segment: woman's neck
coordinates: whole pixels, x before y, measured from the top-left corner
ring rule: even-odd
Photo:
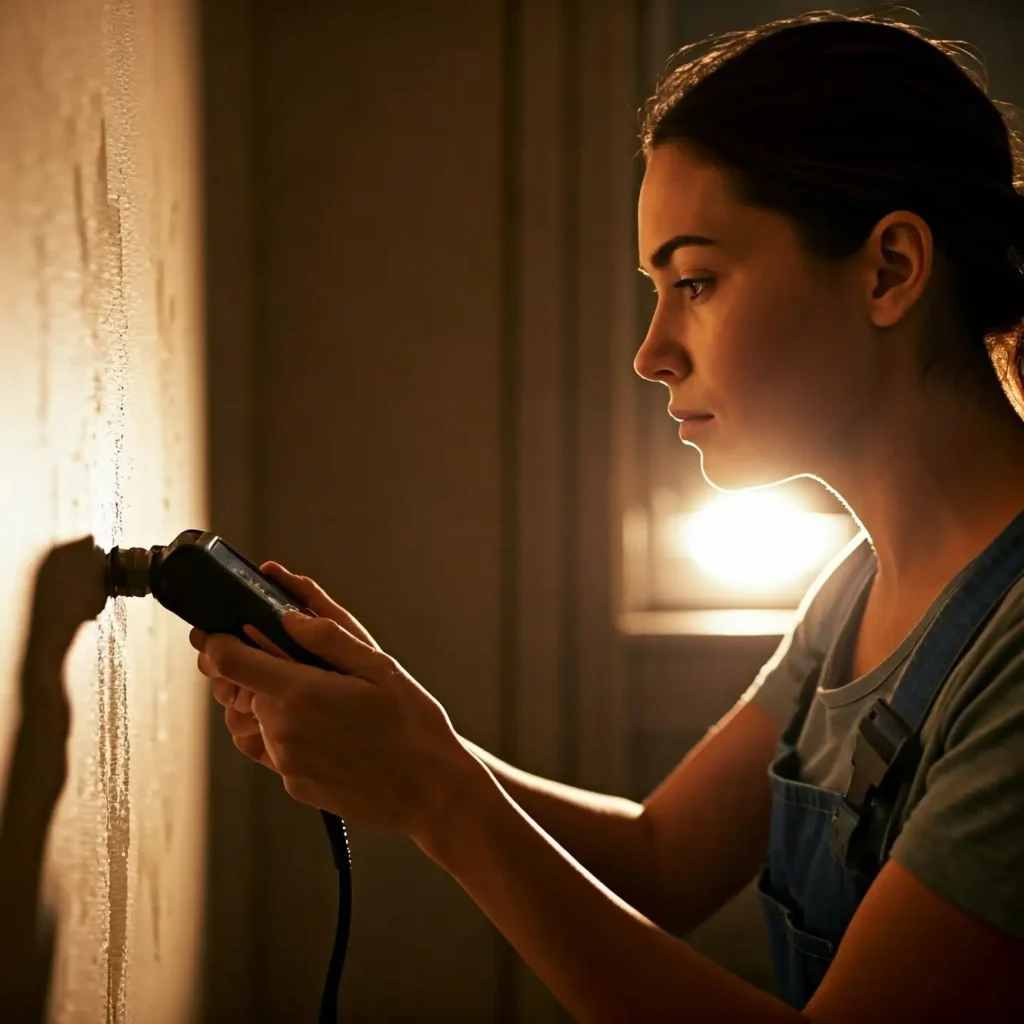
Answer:
[[[943,382],[920,392],[916,401],[902,401],[872,420],[872,429],[858,441],[858,453],[827,478],[869,534],[878,559],[877,592],[894,596],[941,586],[990,543],[1024,507],[1024,425],[990,370],[987,379],[963,380],[958,388]]]

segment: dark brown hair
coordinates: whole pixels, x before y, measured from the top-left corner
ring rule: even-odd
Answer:
[[[683,47],[674,59],[687,58],[664,76],[643,108],[641,138],[645,156],[660,145],[681,141],[723,170],[738,200],[789,216],[808,252],[826,259],[843,259],[858,251],[880,218],[896,209],[909,209],[926,220],[952,274],[954,311],[964,333],[990,355],[1010,399],[1024,416],[1024,209],[1021,140],[1010,125],[1016,108],[989,99],[985,78],[967,65],[963,49],[884,15],[817,11],[741,31],[726,33]],[[699,58],[690,55],[695,46],[708,48]]]

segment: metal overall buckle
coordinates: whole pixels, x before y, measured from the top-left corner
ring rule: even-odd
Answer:
[[[853,773],[843,797],[831,816],[830,851],[839,863],[846,863],[851,840],[862,818],[863,812],[912,735],[912,730],[884,699],[879,698],[860,720],[853,756]]]

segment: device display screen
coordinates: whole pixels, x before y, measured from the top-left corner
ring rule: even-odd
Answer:
[[[214,557],[225,567],[268,601],[271,606],[279,613],[290,610],[303,610],[288,594],[256,572],[233,552],[224,542],[218,541],[210,550]]]

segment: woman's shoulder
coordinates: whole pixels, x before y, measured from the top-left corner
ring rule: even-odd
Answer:
[[[802,598],[790,629],[782,638],[771,658],[763,665],[742,699],[752,700],[783,725],[790,719],[795,699],[806,679],[817,670],[840,629],[851,604],[855,600],[866,580],[874,555],[866,533],[862,529],[820,571]]]
[[[944,718],[949,728],[977,726],[980,719],[1010,716],[1017,718],[1024,740],[1024,575],[1021,575],[999,600],[951,672],[940,705],[944,705]]]
[[[875,555],[867,533],[862,528],[850,540],[821,570],[806,592],[797,610],[795,629],[802,644],[820,655],[824,655],[854,602],[862,591],[875,564]]]
[[[922,753],[903,813],[905,819],[891,855],[932,888],[996,926],[1024,939],[1024,878],[1019,867],[1019,852],[1024,844],[1024,581],[1022,577],[1005,593],[945,681],[922,732]]]

